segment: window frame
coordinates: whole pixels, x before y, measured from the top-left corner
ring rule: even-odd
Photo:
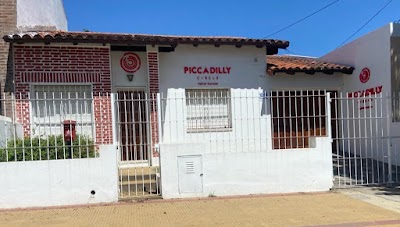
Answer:
[[[187,132],[190,133],[214,132],[218,132],[233,131],[232,103],[231,88],[185,88],[185,122],[185,127]],[[188,110],[189,109],[188,102],[189,98],[187,95],[188,93],[203,92],[211,92],[221,91],[226,92],[226,96],[220,98],[223,100],[227,100],[226,101],[227,123],[225,127],[212,127],[208,126],[198,127],[191,127]],[[207,98],[210,99],[210,97]]]
[[[90,124],[94,121],[93,117],[94,113],[94,98],[93,85],[90,83],[81,83],[77,84],[65,83],[31,83],[29,88],[29,92],[30,98],[29,97],[30,116],[31,122],[36,122],[37,124],[44,125],[50,124],[51,125],[58,124],[62,123],[58,120],[61,119],[62,121],[62,115],[60,114],[51,117],[47,116],[36,116],[35,109],[36,101],[36,94],[38,86],[44,86],[48,87],[53,86],[84,86],[91,87],[87,90],[89,90],[90,97],[85,98],[87,99],[91,99],[90,104],[91,112],[84,115],[86,116],[81,119],[75,119],[76,116],[80,114],[66,114],[67,120],[71,120],[68,118],[73,118],[76,120],[81,121],[82,124]],[[52,93],[51,91],[47,93]]]

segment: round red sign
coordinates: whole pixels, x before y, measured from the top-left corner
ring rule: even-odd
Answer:
[[[120,60],[120,64],[122,69],[129,73],[134,73],[139,70],[139,69],[141,65],[141,61],[138,55],[134,53],[128,52],[123,55]]]
[[[364,83],[368,82],[370,78],[370,70],[368,68],[364,68],[361,72],[359,76],[361,82]]]

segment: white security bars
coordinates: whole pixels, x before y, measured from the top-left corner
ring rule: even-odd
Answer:
[[[318,91],[277,91],[271,92],[270,97],[272,101],[271,106],[273,137],[273,148],[276,149],[301,148],[310,148],[310,138],[315,137],[326,136],[327,118],[326,107],[326,91],[316,90]]]
[[[231,121],[231,114],[230,93],[230,89],[186,89],[185,94],[186,98],[187,120],[187,127],[188,131],[228,129],[232,128]]]
[[[339,93],[332,96],[332,106],[335,107],[332,114],[333,152],[333,160],[335,180],[335,186],[342,187],[357,185],[392,184],[400,183],[400,133],[398,124],[392,123],[392,119],[396,118],[396,114],[391,108],[392,103],[398,103],[398,99],[383,93],[358,97],[354,97],[344,93]]]
[[[158,136],[157,131],[158,127],[157,118],[157,102],[156,95],[149,96],[144,89],[138,88],[125,88],[116,92],[114,99],[116,126],[116,137],[119,147],[119,199],[128,199],[134,197],[160,196],[160,168],[154,160],[158,156],[155,149],[155,144],[158,143]]]
[[[207,153],[228,152],[264,151],[274,149],[287,149],[310,148],[315,145],[315,137],[327,136],[326,128],[327,118],[326,108],[327,102],[325,91],[277,91],[267,92],[257,89],[178,89],[169,91],[167,95],[161,93],[161,107],[162,143],[194,143],[198,142],[208,144]]]
[[[119,159],[122,169],[129,167],[140,168],[158,166],[158,143],[201,144],[205,145],[205,153],[259,152],[316,148],[319,139],[333,137],[332,151],[335,177],[337,186],[395,183],[400,181],[400,125],[392,121],[396,115],[393,103],[399,103],[398,99],[382,94],[376,94],[366,97],[355,97],[345,94],[320,90],[306,91],[264,91],[260,89],[169,89],[168,93],[148,95],[144,89],[132,89],[122,90],[115,94],[94,94],[90,92],[90,86],[82,85],[73,86],[43,85],[32,85],[30,94],[2,95],[1,105],[3,113],[0,119],[0,162],[47,160],[73,158],[89,158],[97,156],[97,145],[102,144],[107,139],[104,133],[111,132],[112,128],[101,123],[106,120],[104,113],[112,107],[101,102],[113,96],[115,139],[119,146]],[[121,176],[130,182],[134,179],[142,178],[142,187],[136,191],[130,186],[121,185],[121,191],[129,187],[129,194],[151,193],[158,194],[159,169],[145,170],[133,169],[121,171]]]
[[[119,142],[121,152],[120,153],[120,161],[138,163],[145,163],[150,162],[152,154],[152,139],[151,130],[156,129],[157,125],[156,119],[151,119],[151,114],[152,110],[156,104],[156,97],[149,97],[147,93],[145,93],[144,89],[131,89],[120,91],[116,94],[116,107],[117,115],[116,113],[117,125],[117,138]]]
[[[93,111],[94,98],[102,98],[101,95],[94,95],[90,92],[91,86],[41,86],[33,86],[33,92],[26,94],[12,94],[1,100],[3,111],[3,115],[0,119],[0,162],[30,161],[43,160],[71,159],[78,158],[93,158],[98,156],[97,152],[95,132],[94,116]]]
[[[201,143],[206,144],[206,153],[262,152],[274,149],[278,151],[284,149],[307,149],[316,147],[316,137],[326,137],[325,126],[328,117],[325,112],[326,108],[326,92],[322,91],[298,92],[265,92],[260,89],[247,90],[235,89],[172,89],[166,94],[149,95],[141,88],[125,88],[118,91],[115,95],[116,137],[118,141],[120,153],[119,164],[119,195],[121,199],[135,197],[160,196],[160,169],[158,159],[157,143],[181,143],[188,144],[188,150],[191,144]],[[172,165],[161,168],[176,168]]]

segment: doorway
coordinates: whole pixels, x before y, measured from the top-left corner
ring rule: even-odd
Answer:
[[[118,115],[119,119],[118,124],[120,152],[120,161],[127,162],[141,163],[148,164],[151,148],[149,137],[149,126],[148,105],[144,89],[127,89],[125,90],[119,90],[117,99],[118,107]]]

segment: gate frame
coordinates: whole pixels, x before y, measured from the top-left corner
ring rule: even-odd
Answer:
[[[150,114],[151,110],[151,103],[146,102],[151,102],[151,98],[149,94],[146,86],[142,86],[124,87],[119,86],[113,88],[114,92],[112,94],[112,101],[113,125],[113,141],[117,146],[118,152],[118,166],[129,167],[152,167],[154,162],[153,158],[152,147],[153,147],[151,135],[152,135],[151,118]],[[145,95],[143,98],[146,103],[146,116],[148,120],[146,123],[147,133],[146,131],[147,137],[147,143],[150,148],[145,149],[149,156],[150,156],[147,161],[121,161],[121,144],[119,136],[120,129],[119,128],[119,110],[115,107],[119,105],[118,104],[119,99],[118,96],[118,91],[135,91],[137,90],[143,91]]]
[[[351,180],[350,183],[344,182],[342,185],[340,180],[339,184],[334,183],[334,187],[336,188],[360,186],[381,185],[393,186],[395,184],[400,183],[398,178],[396,175],[396,180],[393,179],[393,165],[392,161],[393,145],[393,138],[398,138],[392,136],[391,132],[392,116],[391,112],[393,97],[387,93],[385,94],[381,93],[377,94],[359,97],[349,97],[346,92],[338,92],[338,96],[330,99],[336,100],[337,115],[335,119],[331,119],[330,124],[336,123],[338,128],[342,128],[344,121],[348,122],[358,121],[358,126],[362,125],[367,127],[367,119],[376,122],[376,132],[385,132],[386,134],[379,137],[375,135],[375,139],[385,140],[387,141],[380,141],[388,147],[382,150],[380,155],[373,155],[374,157],[370,158],[368,154],[363,156],[357,157],[352,152],[353,156],[339,158],[339,156],[332,159],[334,165],[335,161],[340,166],[340,159],[344,163],[350,161],[364,158],[368,161],[370,159],[379,163],[378,168],[371,164],[366,170],[362,169],[361,170],[362,175],[369,174],[369,170],[379,168],[379,165],[382,165],[384,170],[381,176],[376,180],[374,182],[358,183],[359,180],[356,175],[355,183]],[[374,114],[377,116],[362,117],[368,113],[362,113],[358,109],[358,113],[353,111],[354,116],[348,117],[343,116],[342,106],[347,106],[347,111],[351,111],[352,109],[361,107],[360,100],[364,100],[366,99],[372,99],[371,103],[375,106],[382,106],[376,111],[369,113]],[[343,132],[339,130],[335,138],[332,138],[332,142],[343,140]],[[333,169],[333,175],[336,176],[342,177],[338,170]],[[374,137],[370,137],[367,135],[360,139],[370,140],[374,140]],[[353,135],[352,141],[358,141],[360,135],[357,136]],[[358,150],[359,146],[356,142],[355,149]],[[343,167],[337,167],[340,168],[346,168],[345,163]],[[349,178],[352,179],[352,176],[344,176]],[[388,167],[385,169],[385,164]],[[365,121],[361,121],[362,118]],[[341,148],[337,148],[338,151]],[[359,168],[357,165],[355,168]]]

